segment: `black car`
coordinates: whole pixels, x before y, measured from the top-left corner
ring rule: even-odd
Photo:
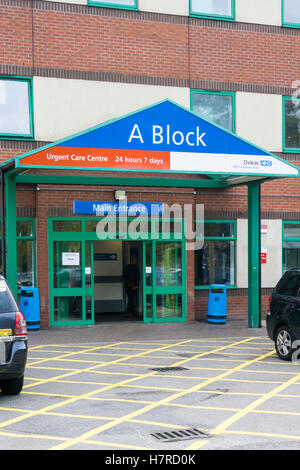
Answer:
[[[7,283],[4,277],[0,275],[0,387],[2,394],[17,394],[21,392],[23,385],[24,374],[27,358],[27,330],[25,318],[18,308],[17,304]]]
[[[266,323],[268,336],[275,342],[275,346],[278,356],[284,360],[300,360],[300,273],[300,269],[293,269],[286,272],[282,277],[275,288],[269,300],[269,310],[267,314],[267,319]]]

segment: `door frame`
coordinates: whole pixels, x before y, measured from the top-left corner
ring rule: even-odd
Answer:
[[[93,242],[99,240],[95,231],[87,232],[85,223],[91,221],[96,222],[100,221],[103,217],[90,217],[48,217],[48,268],[49,278],[48,282],[49,288],[49,326],[64,326],[87,325],[94,324],[94,277]],[[107,240],[135,241],[142,244],[143,260],[143,272],[141,278],[143,285],[143,318],[145,323],[186,322],[187,314],[186,247],[184,224],[184,219],[172,219],[171,222],[181,222],[181,232],[170,234],[169,238],[161,233],[157,233],[151,226],[151,231],[145,233],[146,241],[143,238],[134,240],[123,233],[112,234],[107,233]],[[146,243],[150,243],[152,256],[152,273],[156,272],[156,258],[155,256],[157,243],[169,243],[172,242],[181,242],[182,272],[182,286],[174,287],[158,287],[153,281],[150,290],[146,283],[145,263],[146,265],[145,250]],[[81,242],[82,256],[82,288],[54,288],[54,279],[53,244],[58,241],[63,242]],[[55,297],[64,296],[70,297],[75,295],[81,296],[83,309],[82,321],[55,321],[54,316],[54,301]],[[182,317],[178,318],[156,318],[156,294],[160,294],[177,293],[182,295]],[[81,231],[71,232],[53,232],[53,221],[77,221],[81,222]],[[91,288],[86,288],[85,259],[85,243],[90,241],[91,251]],[[146,295],[152,295],[152,314],[151,319],[146,317]],[[91,296],[92,306],[92,320],[86,320],[86,297]],[[126,217],[129,221],[134,218]]]
[[[145,323],[155,323],[186,322],[187,314],[186,303],[186,245],[183,240],[181,243],[181,257],[182,281],[180,286],[156,286],[156,248],[158,244],[180,243],[180,240],[152,240],[143,243],[143,317]],[[162,295],[164,294],[177,294],[182,296],[182,313],[181,317],[157,317],[157,307],[156,303],[157,295]],[[151,252],[151,286],[146,286],[146,247],[147,243],[150,244]],[[151,318],[147,316],[147,295],[152,295],[152,299]]]

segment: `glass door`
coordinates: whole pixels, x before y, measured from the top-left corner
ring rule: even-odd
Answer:
[[[74,241],[53,241],[53,269],[50,280],[51,306],[51,323],[54,325],[85,325],[94,323],[94,312],[93,247],[93,242],[76,240]]]
[[[185,249],[183,253],[183,243],[174,241],[168,242],[155,242],[144,244],[144,272],[143,279],[144,301],[144,321],[149,322],[177,322],[186,321],[186,279],[185,256]]]

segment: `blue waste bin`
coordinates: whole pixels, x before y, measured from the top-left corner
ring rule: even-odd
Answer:
[[[222,324],[226,323],[227,311],[227,302],[226,285],[218,284],[210,285],[209,292],[207,319],[208,322],[214,324]]]
[[[28,287],[21,287],[20,300],[20,309],[23,314],[25,318],[28,330],[35,330],[40,328],[40,310],[39,293],[38,288]]]

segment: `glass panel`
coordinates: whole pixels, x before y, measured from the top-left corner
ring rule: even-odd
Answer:
[[[289,275],[288,273],[284,279],[283,278],[279,284],[278,283],[277,290],[278,294],[290,296],[294,296],[298,295],[300,283],[300,276],[295,274]]]
[[[205,223],[204,228],[205,237],[233,237],[234,235],[234,223],[216,223],[209,222]]]
[[[284,237],[299,238],[300,238],[300,224],[290,224],[286,223],[285,225],[284,223]]]
[[[232,132],[233,130],[233,97],[230,95],[213,94],[197,93],[192,93],[192,110],[196,113],[201,117],[210,121]]]
[[[54,242],[54,288],[70,288],[74,287],[78,288],[82,287],[82,269],[81,265],[82,261],[81,250],[81,242]]]
[[[87,321],[91,321],[92,319],[92,297],[90,296],[86,296],[86,319]]]
[[[151,286],[152,284],[152,253],[151,244],[146,244],[145,249],[146,247],[146,258],[145,262],[146,278],[146,286]]]
[[[73,296],[69,297],[54,297],[54,318],[55,322],[82,321],[82,297],[77,296]]]
[[[88,232],[95,232],[96,234],[97,223],[98,225],[99,220],[95,221],[86,221],[85,224],[85,231]]]
[[[16,225],[17,223],[17,237],[29,237],[33,236],[33,225],[32,220],[17,220]]]
[[[182,286],[182,270],[181,247],[181,243],[158,243],[156,246],[156,286]]]
[[[234,285],[234,241],[205,241],[203,249],[195,251],[195,282],[197,286],[208,285],[216,283],[228,285]]]
[[[300,24],[300,9],[299,0],[284,0],[284,22],[289,23]]]
[[[147,296],[146,294],[146,318],[151,320],[152,318],[152,294],[148,294]]]
[[[81,232],[81,221],[69,220],[56,220],[54,221],[53,222],[53,231],[56,232]]]
[[[131,6],[135,6],[135,0],[92,0],[92,2],[103,3],[103,4],[118,5]]]
[[[181,294],[160,294],[156,296],[156,314],[157,318],[178,318],[182,317],[182,298]]]
[[[284,241],[283,244],[283,272],[293,268],[297,268],[300,267],[300,241]]]
[[[285,102],[285,148],[291,148],[300,149],[300,99],[286,99]]]
[[[34,242],[29,240],[17,240],[17,272],[18,286],[34,286]]]
[[[25,81],[10,80],[0,79],[0,133],[3,134],[26,135],[30,136],[31,132],[30,125],[29,94],[29,82]]]
[[[232,0],[192,0],[192,12],[197,13],[210,15],[214,15],[231,16],[232,14]]]

